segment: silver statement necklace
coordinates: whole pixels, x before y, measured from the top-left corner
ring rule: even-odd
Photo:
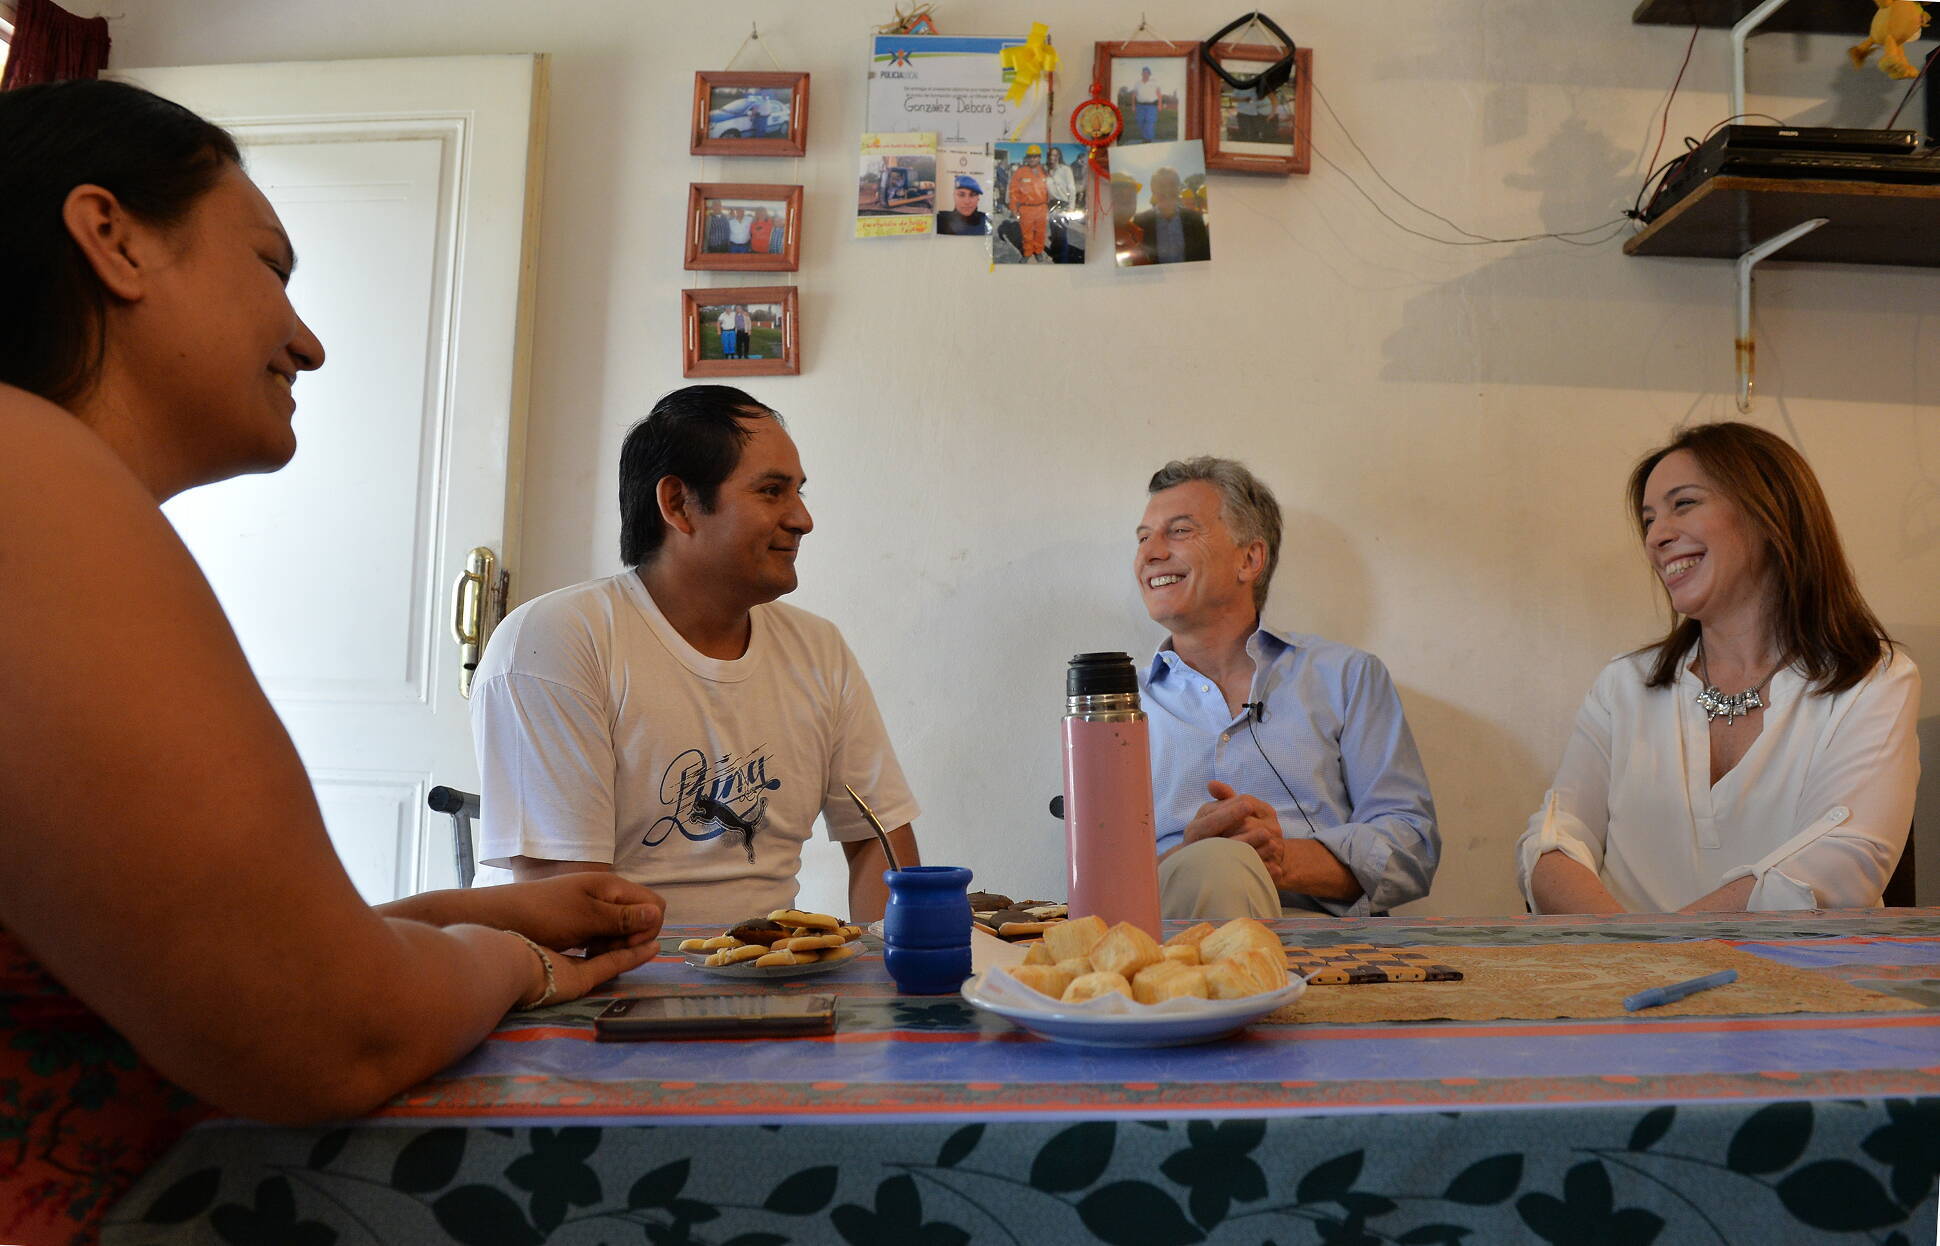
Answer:
[[[1698,660],[1703,687],[1696,699],[1698,706],[1705,712],[1708,723],[1721,716],[1725,718],[1728,726],[1734,725],[1737,719],[1767,705],[1760,694],[1776,672],[1776,667],[1754,686],[1739,693],[1725,694],[1710,680],[1701,637],[1698,643]]]

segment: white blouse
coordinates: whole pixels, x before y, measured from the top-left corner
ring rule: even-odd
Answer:
[[[1778,671],[1771,680],[1761,732],[1740,761],[1714,785],[1710,781],[1709,724],[1696,702],[1702,683],[1686,668],[1671,687],[1646,688],[1652,652],[1616,658],[1603,669],[1580,710],[1552,788],[1518,841],[1520,876],[1533,910],[1530,876],[1541,854],[1558,850],[1596,873],[1615,899],[1631,911],[1671,912],[1744,875],[1757,879],[1746,906],[1750,911],[1876,906],[1909,833],[1919,769],[1917,718],[1921,679],[1910,657],[1895,651],[1855,687],[1831,696],[1813,694],[1795,668]]]

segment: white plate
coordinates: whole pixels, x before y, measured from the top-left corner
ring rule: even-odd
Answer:
[[[822,960],[796,965],[757,966],[751,961],[726,965],[708,965],[703,962],[710,952],[691,952],[683,954],[687,964],[707,974],[725,978],[773,980],[798,978],[829,972],[854,963],[860,958],[860,954],[837,960]]]
[[[1062,1004],[1042,996],[1043,1004],[1031,1002],[1017,993],[1029,991],[1004,975],[1006,986],[993,986],[990,972],[975,975],[960,988],[963,998],[973,1006],[994,1013],[1031,1032],[1057,1041],[1101,1047],[1149,1047],[1193,1044],[1224,1038],[1301,996],[1307,984],[1299,977],[1277,991],[1231,1000],[1172,999],[1157,1005],[1140,1004],[1115,995],[1079,1004]]]

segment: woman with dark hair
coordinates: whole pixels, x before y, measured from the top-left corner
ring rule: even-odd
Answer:
[[[295,451],[293,382],[325,356],[284,293],[295,255],[271,205],[243,173],[229,135],[176,105],[127,85],[90,80],[0,93],[0,706],[0,1083],[8,1143],[0,1152],[0,1241],[90,1242],[111,1203],[188,1125],[214,1111],[292,1122],[358,1114],[454,1060],[488,1033],[508,1009],[569,1000],[652,957],[663,908],[657,894],[608,873],[473,891],[426,893],[374,909],[361,902],[332,848],[301,764],[205,581],[157,505],[193,485],[282,466]]]
[[[1769,432],[1737,422],[1695,426],[1638,462],[1629,479],[1629,502],[1651,565],[1675,616],[1663,641],[1610,662],[1586,698],[1553,785],[1518,843],[1524,893],[1537,912],[1728,911],[1875,906],[1907,840],[1919,768],[1916,718],[1921,681],[1911,659],[1895,648],[1857,590],[1820,485],[1800,453]]]

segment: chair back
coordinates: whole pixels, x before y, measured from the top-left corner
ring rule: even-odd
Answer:
[[[432,810],[450,815],[453,831],[456,872],[461,887],[471,887],[475,873],[475,865],[472,826],[480,811],[480,797],[476,794],[440,785],[432,788],[428,794],[427,803]]]
[[[1882,905],[1891,908],[1915,907],[1917,903],[1915,881],[1915,838],[1914,829],[1910,829],[1903,852],[1884,890]]]

